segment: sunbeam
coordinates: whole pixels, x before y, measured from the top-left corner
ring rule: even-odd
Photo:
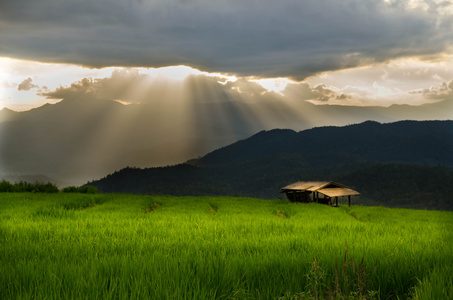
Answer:
[[[152,167],[177,164],[248,137],[257,132],[277,128],[286,128],[298,131],[316,126],[351,124],[377,118],[382,121],[393,121],[402,117],[415,119],[424,117],[401,109],[384,110],[378,107],[366,107],[350,106],[355,101],[362,101],[353,93],[340,93],[346,90],[321,84],[316,85],[316,77],[304,82],[295,82],[284,78],[270,79],[261,79],[204,72],[187,66],[179,66],[160,68],[124,68],[88,69],[79,67],[55,66],[74,77],[85,75],[69,83],[51,85],[47,83],[54,75],[50,74],[51,64],[41,64],[34,69],[43,71],[35,76],[20,72],[2,83],[7,98],[19,93],[23,96],[31,94],[50,104],[20,113],[7,110],[0,110],[1,134],[1,172],[5,174],[30,173],[41,173],[58,178],[67,179],[76,184],[83,184],[86,180],[99,177],[127,166]],[[444,83],[429,89],[415,91],[418,97],[440,101],[442,105],[423,110],[423,114],[430,113],[438,117],[448,113],[449,98],[453,94],[452,83]],[[341,79],[334,73],[323,76],[333,84]],[[434,74],[448,78],[448,70],[443,71],[440,66]],[[11,60],[24,71],[34,68],[24,66],[22,61]],[[388,67],[388,78],[396,71]],[[18,100],[17,105],[25,105],[26,101]],[[355,73],[344,71],[345,76]]]

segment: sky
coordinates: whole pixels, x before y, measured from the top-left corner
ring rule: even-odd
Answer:
[[[17,0],[0,2],[0,108],[24,111],[49,103],[55,103],[66,97],[85,97],[89,92],[125,104],[149,101],[150,95],[181,89],[182,94],[195,90],[181,87],[190,75],[214,79],[208,88],[223,91],[230,89],[243,94],[239,101],[259,101],[269,93],[276,93],[284,99],[322,104],[362,106],[389,106],[393,104],[417,105],[453,99],[453,2],[441,0],[307,0],[241,0],[152,0],[82,0],[72,1],[46,0],[36,1]],[[129,83],[127,93],[118,88],[119,79]]]

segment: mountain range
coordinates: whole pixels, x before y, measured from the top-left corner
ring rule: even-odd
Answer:
[[[363,123],[339,127],[332,126],[315,128],[298,132],[286,129],[277,129],[260,132],[250,137],[209,153],[202,157],[173,166],[156,168],[125,168],[88,184],[97,186],[101,192],[184,195],[223,195],[271,198],[283,197],[279,188],[299,180],[332,180],[346,185],[361,192],[359,203],[388,206],[439,209],[453,209],[452,193],[453,187],[453,121],[402,121],[383,124],[371,120]]]
[[[148,103],[124,105],[115,101],[87,96],[75,98],[66,98],[55,104],[48,104],[38,108],[23,112],[15,112],[5,108],[0,111],[0,176],[7,177],[16,176],[46,176],[52,178],[61,186],[82,184],[128,166],[143,168],[158,167],[177,164],[206,154],[216,149],[247,138],[263,130],[270,130],[276,128],[287,128],[298,131],[320,126],[332,125],[340,126],[372,120],[383,122],[392,122],[403,119],[421,120],[430,119],[452,119],[453,101],[448,100],[420,106],[396,105],[388,107],[364,107],[315,105],[305,101],[286,103],[276,101],[277,96],[264,98],[258,102],[242,101],[209,95],[209,99],[180,102],[167,101],[158,105]],[[312,142],[318,147],[326,147],[335,152],[339,150],[337,142],[321,139]]]

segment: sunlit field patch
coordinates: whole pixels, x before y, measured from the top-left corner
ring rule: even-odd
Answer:
[[[100,194],[2,194],[0,200],[0,299],[59,299],[63,298],[92,299],[313,299],[384,299],[392,298],[447,299],[453,296],[452,270],[453,254],[453,212],[392,209],[380,207],[342,206],[336,208],[315,204],[296,204],[286,201],[223,197],[174,197]]]

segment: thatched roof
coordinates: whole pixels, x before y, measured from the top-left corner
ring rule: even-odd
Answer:
[[[315,191],[324,187],[330,184],[332,182],[328,181],[299,181],[282,188],[282,190],[289,190],[304,191],[302,190],[311,191]]]
[[[318,190],[318,192],[323,194],[329,197],[337,197],[346,196],[359,195],[360,193],[354,190],[344,187],[342,188],[327,188]]]
[[[295,191],[293,192],[301,191],[299,192],[306,191],[313,192],[315,191],[323,194],[329,197],[335,197],[346,196],[359,195],[360,193],[345,186],[334,182],[328,181],[300,181],[281,188],[282,192],[288,192]]]

